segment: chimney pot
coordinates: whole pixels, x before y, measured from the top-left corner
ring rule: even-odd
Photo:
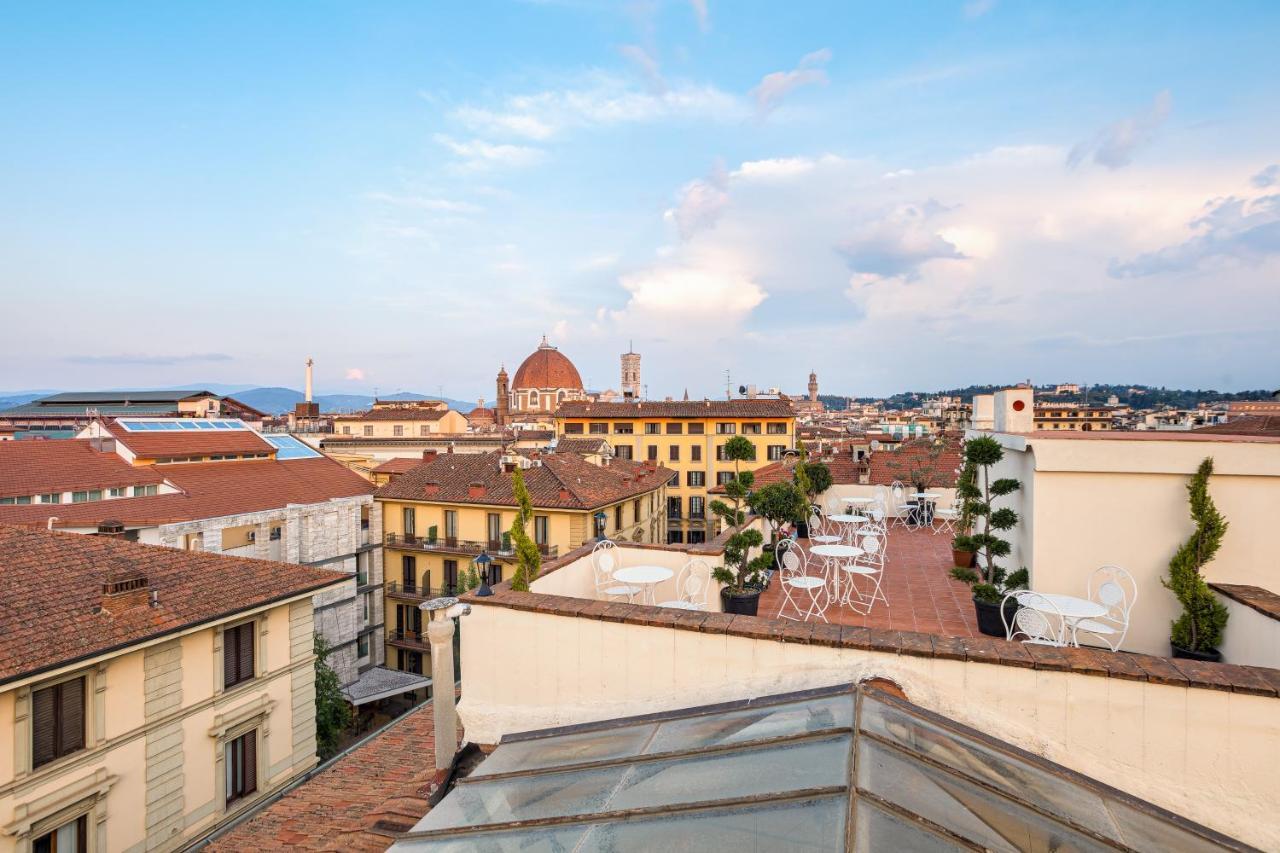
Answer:
[[[486,492],[485,485],[481,482],[476,481],[469,484],[468,491],[469,497],[474,498],[483,497]]]
[[[569,500],[570,496],[569,490],[565,488],[561,488],[559,491],[559,499],[563,501]]]
[[[438,451],[434,449],[424,449],[422,452],[422,458],[424,462],[429,462],[434,460],[438,456]]]

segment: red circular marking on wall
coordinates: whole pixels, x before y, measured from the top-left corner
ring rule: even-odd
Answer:
[[[1024,400],[1016,400],[1012,402],[1012,407],[1014,411],[1020,411],[1024,410],[1026,405]]]

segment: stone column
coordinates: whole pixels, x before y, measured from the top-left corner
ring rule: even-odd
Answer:
[[[460,605],[455,597],[442,597],[425,602],[419,606],[430,613],[431,620],[426,628],[431,651],[435,755],[436,770],[446,770],[451,767],[458,745],[453,648],[454,625],[452,616],[469,614],[470,605]]]

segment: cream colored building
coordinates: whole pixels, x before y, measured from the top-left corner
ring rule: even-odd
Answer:
[[[427,400],[423,401],[377,401],[369,411],[355,414],[334,416],[334,435],[379,439],[405,439],[420,438],[443,434],[465,433],[468,428],[467,419],[460,413],[449,409],[442,401]]]
[[[0,567],[9,588],[26,591],[30,599],[6,602],[25,617],[0,626],[0,788],[0,851],[118,851],[175,850],[245,813],[316,764],[312,595],[343,580],[342,575],[308,567],[233,558],[135,544],[115,538],[0,527]],[[43,585],[34,580],[56,564],[57,582]]]

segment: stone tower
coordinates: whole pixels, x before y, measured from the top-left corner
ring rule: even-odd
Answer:
[[[640,399],[641,393],[640,362],[641,356],[633,351],[633,346],[629,345],[629,351],[621,355],[621,389],[624,399]]]
[[[510,410],[509,385],[508,375],[503,364],[497,375],[496,384],[495,422],[498,427],[504,427],[508,422]]]
[[[808,389],[809,401],[812,403],[816,403],[818,399],[818,392],[819,388],[816,373],[816,371],[810,371],[808,383]]]

